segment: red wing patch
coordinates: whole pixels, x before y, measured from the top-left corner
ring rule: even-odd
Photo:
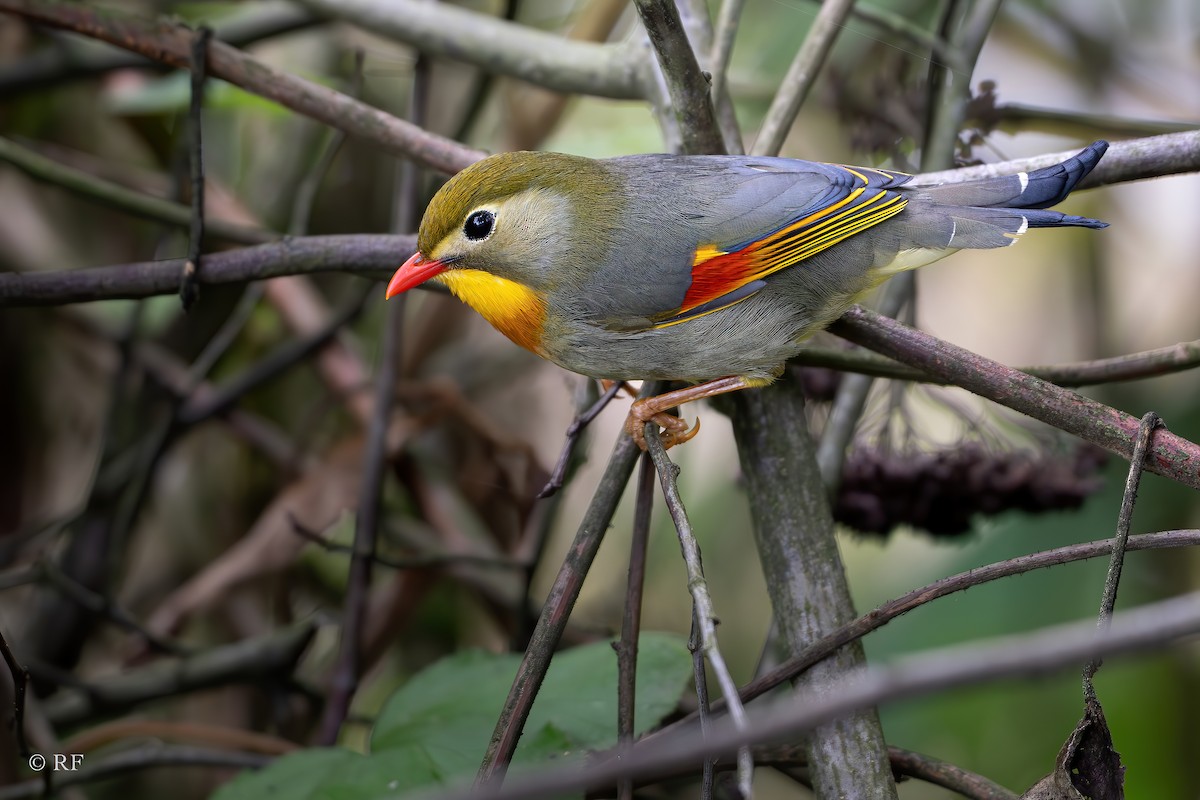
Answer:
[[[706,313],[731,304],[715,302],[749,284],[810,257],[857,233],[873,226],[899,213],[907,203],[907,199],[897,193],[870,186],[859,186],[837,203],[789,223],[759,239],[742,244],[727,252],[711,245],[700,246],[694,256],[691,284],[680,308],[665,324],[674,324],[692,316]],[[729,297],[732,303],[744,297]]]

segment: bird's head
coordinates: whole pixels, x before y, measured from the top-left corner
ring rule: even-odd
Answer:
[[[388,299],[430,279],[441,282],[511,339],[534,352],[541,352],[537,339],[546,311],[547,294],[570,283],[603,253],[604,237],[614,221],[619,195],[612,176],[596,160],[556,153],[513,152],[494,155],[463,169],[437,192],[424,213],[418,232],[418,251],[397,270],[386,289]]]

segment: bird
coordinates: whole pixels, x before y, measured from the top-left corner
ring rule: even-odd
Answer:
[[[1074,156],[1050,167],[959,183],[921,184],[911,175],[890,170],[777,157],[649,154],[600,159],[550,152],[506,152],[488,156],[457,173],[434,194],[418,227],[417,251],[398,268],[385,290],[388,299],[429,280],[442,284],[516,344],[575,373],[607,381],[664,380],[685,382],[686,388],[634,401],[625,426],[644,450],[646,421],[660,424],[667,447],[689,440],[699,428],[665,412],[687,401],[770,384],[811,337],[889,277],[933,262],[959,249],[1009,247],[1031,227],[1105,228],[1107,222],[1052,211],[1099,162],[1109,144],[1098,140]]]

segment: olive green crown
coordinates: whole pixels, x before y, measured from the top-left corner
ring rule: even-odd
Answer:
[[[597,162],[584,157],[555,153],[521,151],[496,154],[475,163],[462,170],[441,187],[427,207],[418,232],[418,249],[427,255],[449,234],[463,223],[469,212],[482,206],[496,203],[526,190],[539,188],[567,192],[573,189],[594,194],[604,182],[603,171]]]

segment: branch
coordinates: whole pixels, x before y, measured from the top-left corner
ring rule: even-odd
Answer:
[[[695,54],[685,32],[674,0],[635,0],[635,5],[649,38],[666,82],[674,112],[680,129],[683,152],[693,154],[722,154],[726,152],[725,144],[716,120],[708,81],[701,71]]]
[[[377,144],[392,152],[415,160],[440,172],[451,175],[485,155],[446,138],[429,133],[418,127],[336,91],[273,68],[224,43],[212,42],[207,65],[209,74],[278,103],[299,113]],[[42,24],[71,31],[98,39],[180,69],[190,69],[190,49],[194,32],[185,27],[167,22],[153,22],[77,4],[40,0],[0,0],[0,9]]]
[[[750,153],[757,155],[778,155],[803,102],[815,81],[817,73],[826,60],[839,33],[843,30],[845,21],[854,5],[854,0],[829,0],[822,4],[769,109]]]
[[[57,185],[112,208],[119,209],[143,218],[185,228],[191,224],[193,210],[187,205],[140,192],[62,164],[4,137],[0,137],[0,160],[11,164],[35,179]],[[245,244],[257,244],[277,239],[278,235],[272,232],[219,220],[206,220],[207,233],[214,238]]]
[[[856,343],[931,373],[949,382],[1084,439],[1128,459],[1132,456],[1139,423],[1136,418],[1073,392],[995,362],[857,306],[848,311],[830,328],[833,332]],[[1200,446],[1167,431],[1159,431],[1146,469],[1200,490]]]
[[[72,46],[77,41],[64,41],[53,47],[45,47],[21,60],[6,66],[0,73],[0,95],[8,99],[23,93],[56,85],[63,82],[97,76],[119,69],[138,68],[165,70],[164,66],[134,53]],[[289,2],[274,1],[243,5],[244,9],[213,23],[214,37],[234,47],[243,47],[265,39],[310,27],[323,20]]]
[[[857,618],[838,547],[832,513],[816,458],[799,387],[790,381],[782,381],[766,390],[737,393],[730,397],[737,411],[731,418],[752,519],[755,541],[779,633],[788,657],[804,652],[825,633]],[[804,743],[818,797],[857,796],[896,798],[894,781],[886,759],[886,742],[875,710],[866,709],[817,727]],[[861,644],[855,641],[833,653],[797,682],[797,689],[830,686],[841,676],[864,669],[867,661]]]
[[[620,639],[616,646],[618,669],[617,704],[617,729],[619,746],[628,746],[633,743],[636,726],[635,710],[637,662],[645,581],[647,553],[653,504],[653,489],[654,467],[647,453],[641,457],[637,485],[625,600]],[[618,800],[633,800],[633,786],[631,782],[622,782],[618,787]]]
[[[198,281],[202,286],[259,280],[287,275],[329,272],[348,272],[379,280],[387,279],[406,255],[416,250],[415,236],[406,235],[358,234],[293,238],[239,250],[208,254]],[[176,292],[183,258],[84,269],[36,273],[0,273],[0,307],[54,305],[101,300],[139,298]]]
[[[317,12],[349,21],[370,32],[407,44],[425,54],[450,58],[476,65],[488,72],[522,79],[551,90],[623,99],[639,99],[643,97],[635,51],[624,46],[573,41],[519,24],[445,4],[422,2],[418,0],[301,0],[302,4]]]
[[[1079,387],[1156,377],[1200,367],[1200,339],[1149,350],[1095,360],[1055,365],[1016,367],[1021,371],[1062,387]],[[947,382],[920,369],[904,365],[890,358],[867,350],[824,347],[810,347],[795,358],[793,363],[885,378],[943,385]]]
[[[267,677],[289,674],[317,629],[310,623],[304,623],[262,637],[217,647],[184,659],[165,659],[140,669],[129,670],[98,682],[90,683],[84,688],[64,688],[43,704],[46,717],[56,725],[72,725],[103,711],[122,710],[147,701],[226,684],[251,682]]]
[[[1079,184],[1079,188],[1089,188],[1136,180],[1200,171],[1200,129],[1182,133],[1173,133],[1113,143],[1095,169]],[[921,174],[912,182],[914,186],[969,181],[1032,170],[1056,164],[1078,153],[1078,149],[1041,155],[1030,158]]]
[[[698,640],[698,647],[716,677],[725,698],[730,717],[739,729],[745,730],[748,725],[745,711],[738,696],[737,689],[719,646],[716,633],[717,617],[702,565],[700,549],[680,496],[677,482],[679,467],[671,461],[661,441],[656,423],[650,421],[645,427],[648,450],[658,474],[664,498],[677,533],[687,574],[687,585],[693,601],[693,637]],[[752,797],[753,762],[750,751],[748,747],[738,749],[737,788],[742,797]]]
[[[401,350],[401,334],[404,318],[405,303],[390,303],[386,309],[383,330],[384,340],[376,379],[375,400],[363,453],[363,464],[355,524],[354,543],[347,578],[338,655],[331,679],[329,692],[316,741],[323,746],[334,746],[359,686],[360,677],[365,670],[362,652],[372,570],[376,552],[384,482],[388,465],[388,431]]]
[[[1147,412],[1142,418],[1134,447],[1118,517],[1117,528],[1103,591],[1097,626],[1101,630],[1107,630],[1113,616],[1119,584],[1128,547],[1133,510],[1148,452],[1157,427],[1162,423],[1156,412]],[[1096,701],[1093,679],[1101,664],[1098,658],[1085,665],[1083,672],[1083,682],[1085,701],[1089,703]]]

